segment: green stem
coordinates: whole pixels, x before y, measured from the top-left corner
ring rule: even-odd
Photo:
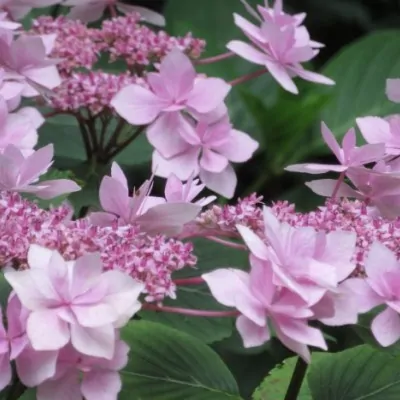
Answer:
[[[296,365],[292,375],[290,383],[285,396],[284,400],[297,400],[307,371],[308,365],[303,359],[299,357],[296,363]]]

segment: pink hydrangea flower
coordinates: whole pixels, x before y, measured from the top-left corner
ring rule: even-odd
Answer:
[[[365,270],[368,278],[363,279],[359,279],[358,296],[359,305],[362,312],[366,312],[379,305],[386,304],[386,308],[374,318],[371,328],[376,340],[383,346],[389,346],[397,341],[400,337],[400,284],[400,264],[394,253],[381,243],[375,242],[371,247],[365,265]]]
[[[19,82],[23,82],[25,86],[22,92],[22,96],[29,97],[37,96],[40,93],[46,94],[61,83],[61,79],[56,66],[59,60],[49,59],[47,56],[51,51],[54,41],[52,37],[30,36],[22,35],[14,40],[11,32],[7,35],[2,35],[0,39],[0,66],[4,68],[5,72],[4,79]]]
[[[348,170],[346,175],[355,187],[355,189],[346,183],[341,182],[336,193],[337,197],[344,197],[353,198],[365,201],[369,206],[374,208],[382,216],[388,218],[396,218],[400,213],[400,181],[398,173],[389,173],[383,170],[382,164],[378,163],[372,170],[361,167],[355,167]],[[338,183],[336,180],[326,179],[322,179],[305,183],[309,188],[318,195],[330,197],[337,187]]]
[[[37,129],[44,123],[44,119],[40,113],[35,108],[29,107],[24,108],[13,114],[9,114],[7,105],[4,99],[0,98],[0,154],[10,144],[14,145],[22,152],[23,156],[28,156],[34,152],[33,148],[37,144],[38,136]]]
[[[57,361],[57,366],[55,374],[52,378],[39,385],[37,391],[37,400],[50,400],[67,398],[76,399],[82,399],[82,397],[88,400],[105,399],[117,399],[118,395],[122,388],[121,380],[118,371],[127,365],[129,348],[125,342],[118,340],[115,344],[115,352],[110,360],[95,357],[83,356],[79,353],[71,346],[67,346],[60,351]]]
[[[132,13],[134,12],[139,14],[143,20],[154,25],[161,26],[165,26],[165,18],[160,14],[150,9],[144,7],[129,5],[117,0],[66,0],[64,4],[65,6],[74,6],[68,15],[69,18],[78,19],[84,22],[93,22],[101,18],[106,8],[112,6],[117,8],[121,13]]]
[[[180,135],[184,135],[186,130],[190,129],[190,125],[180,112],[185,111],[202,114],[213,113],[219,108],[224,107],[224,100],[230,89],[229,85],[220,78],[196,78],[196,72],[189,58],[177,49],[173,49],[161,62],[159,73],[149,73],[147,79],[150,89],[136,84],[125,86],[114,98],[111,102],[117,113],[131,124],[136,125],[150,125],[147,130],[147,136],[150,143],[165,157],[173,157],[185,149],[185,143]]]
[[[31,245],[28,255],[28,262],[30,269],[21,271],[9,270],[5,271],[5,277],[15,291],[23,306],[30,311],[27,321],[27,335],[32,346],[37,351],[54,351],[59,350],[70,342],[75,349],[83,354],[91,356],[112,359],[115,349],[115,328],[123,325],[141,308],[138,298],[144,286],[120,271],[111,271],[103,272],[99,254],[88,254],[72,262],[65,261],[57,251],[52,251],[36,245]]]
[[[161,233],[169,235],[174,235],[178,233],[182,230],[183,225],[195,219],[201,209],[201,206],[185,202],[167,203],[163,197],[149,196],[152,186],[152,180],[147,181],[136,191],[130,197],[127,179],[121,169],[115,161],[112,165],[111,176],[105,176],[101,182],[99,194],[101,206],[105,212],[95,212],[90,214],[90,219],[92,223],[103,226],[108,225],[118,219],[125,224],[138,223],[142,229],[149,233]]]
[[[356,235],[351,232],[331,232],[327,234],[308,227],[295,228],[286,223],[280,223],[270,210],[264,206],[263,214],[264,218],[264,233],[267,245],[263,240],[247,227],[238,225],[237,229],[253,255],[273,269],[274,284],[283,286],[295,293],[311,306],[319,302],[327,291],[336,289],[339,283],[349,276],[356,267],[351,261],[355,249]]]
[[[306,362],[310,362],[310,353],[307,344],[327,350],[327,346],[322,334],[318,329],[308,326],[308,320],[314,315],[302,298],[286,289],[280,288],[274,284],[274,275],[271,265],[265,263],[254,257],[250,257],[251,267],[250,273],[234,269],[218,269],[202,276],[208,285],[212,294],[218,302],[226,306],[237,308],[241,315],[237,319],[236,326],[243,340],[245,347],[259,346],[270,339],[271,334],[267,323],[271,323],[277,336],[284,345],[301,356]]]
[[[335,137],[324,122],[321,125],[321,132],[325,142],[336,157],[340,165],[314,164],[310,163],[304,164],[297,164],[286,167],[285,170],[295,172],[303,172],[313,174],[325,173],[330,171],[341,172],[345,172],[351,167],[361,166],[369,163],[383,159],[385,152],[385,144],[378,142],[375,144],[369,144],[359,147],[356,146],[356,135],[354,129],[350,129],[343,138],[342,147],[340,147]]]
[[[50,6],[61,2],[63,0],[0,0],[0,9],[7,11],[11,15],[13,19],[19,20],[26,16],[33,8],[38,8]]]
[[[357,118],[356,121],[358,127],[365,140],[369,143],[373,144],[378,143],[384,144],[387,155],[395,156],[400,155],[400,116],[395,115],[385,119],[371,116]]]
[[[27,156],[23,155],[22,151],[13,144],[9,144],[0,155],[0,190],[4,190],[31,193],[43,199],[50,199],[63,194],[79,191],[80,187],[73,181],[66,179],[59,179],[43,181],[36,183],[40,176],[46,172],[52,164],[53,152],[53,145],[48,145],[38,150]]]
[[[237,14],[234,14],[235,23],[250,40],[252,44],[237,40],[232,41],[227,44],[228,49],[245,59],[253,63],[264,66],[282,87],[287,91],[297,94],[298,90],[292,79],[295,75],[309,81],[333,86],[334,81],[322,75],[304,69],[301,63],[309,61],[319,53],[317,49],[321,44],[311,41],[308,32],[305,27],[299,25],[300,18],[285,15],[281,6],[281,2],[276,2],[274,9],[259,7],[259,11],[262,16],[260,28]],[[256,13],[252,12],[253,17],[255,15],[260,19]]]
[[[400,103],[400,79],[388,79],[386,82],[386,92],[388,99],[396,103]]]
[[[168,203],[181,203],[179,202],[187,203],[185,202],[191,203],[200,193],[205,187],[205,184],[201,184],[199,179],[195,179],[191,176],[186,183],[183,183],[175,174],[171,174],[168,178],[166,182],[165,191],[165,198]],[[198,205],[202,207],[207,205],[216,200],[216,196],[208,196],[199,199],[193,203]]]
[[[202,182],[209,188],[217,193],[229,198],[233,197],[237,181],[235,171],[229,162],[244,162],[250,159],[259,146],[257,142],[245,133],[233,129],[227,118],[224,118],[210,125],[204,122],[198,122],[195,127],[189,126],[176,148],[181,150],[176,156],[169,158],[163,158],[163,152],[154,151],[153,156],[153,173],[159,176],[166,177],[173,173],[180,179],[187,180],[191,175],[195,176],[199,175]],[[161,150],[167,150],[161,145]]]

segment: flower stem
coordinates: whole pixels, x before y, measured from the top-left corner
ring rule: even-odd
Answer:
[[[264,68],[264,69],[253,72],[246,75],[244,75],[229,82],[228,83],[232,86],[234,86],[248,81],[256,78],[262,75],[268,71]]]
[[[333,200],[337,195],[341,185],[343,183],[345,176],[345,171],[341,172],[335,187],[331,197],[332,197]]]
[[[165,312],[174,313],[183,315],[203,317],[235,317],[239,315],[239,311],[219,311],[197,310],[166,306],[159,306],[152,304],[143,304],[142,309],[147,310]]]
[[[196,65],[205,65],[213,63],[227,59],[235,55],[233,52],[228,52],[215,56],[206,58],[195,60],[192,62]]]
[[[204,281],[202,277],[193,277],[191,278],[177,279],[173,281],[175,285],[196,285],[204,283]]]
[[[296,363],[296,365],[291,378],[284,400],[297,400],[307,371],[308,365],[303,359],[299,357]]]
[[[207,236],[206,238],[210,240],[228,247],[243,250],[247,250],[247,248],[246,246],[242,244],[236,243],[226,240],[219,238],[215,236]]]

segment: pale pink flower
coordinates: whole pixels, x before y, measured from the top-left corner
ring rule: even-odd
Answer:
[[[370,116],[358,118],[357,117],[356,122],[361,133],[366,141],[373,144],[378,143],[383,143],[387,154],[395,156],[400,155],[400,116],[395,115],[384,119],[384,118]]]
[[[121,378],[118,371],[125,367],[128,361],[129,346],[121,340],[117,340],[115,344],[115,352],[110,360],[99,358],[84,356],[76,351],[72,346],[67,346],[61,350],[57,361],[57,368],[55,376],[38,386],[37,395],[37,400],[71,399],[76,400],[84,398],[87,400],[112,399],[117,399],[118,395],[122,388]]]
[[[205,184],[201,184],[199,179],[194,179],[191,175],[185,184],[174,174],[171,174],[167,179],[165,189],[165,198],[168,203],[177,203],[181,202],[186,203],[191,203],[200,193],[205,187]],[[216,196],[210,196],[206,197],[203,197],[193,203],[197,204],[203,207],[207,205],[216,200]]]
[[[117,0],[66,0],[63,4],[67,6],[74,6],[68,15],[69,18],[78,19],[84,22],[93,22],[101,18],[106,8],[110,6],[116,7],[121,12],[126,14],[129,13],[138,13],[143,21],[159,26],[165,26],[165,18],[160,14],[150,9],[144,7],[125,4],[124,2]]]
[[[239,27],[252,43],[252,45],[235,39],[227,44],[228,49],[245,59],[253,63],[264,66],[269,72],[285,90],[297,94],[298,90],[291,77],[298,76],[309,81],[333,86],[334,81],[322,75],[304,69],[300,63],[309,61],[319,53],[317,49],[321,44],[311,41],[308,32],[305,27],[299,25],[301,18],[288,16],[283,13],[280,2],[276,2],[274,9],[259,7],[258,9],[262,16],[261,22],[255,11],[251,15],[257,16],[261,26],[254,25],[238,14],[234,14],[235,24]]]
[[[141,307],[138,297],[143,289],[143,285],[120,271],[102,271],[103,267],[98,253],[88,254],[72,262],[65,261],[57,251],[52,251],[33,244],[28,251],[28,262],[30,269],[19,271],[9,269],[5,273],[5,277],[15,291],[23,306],[30,311],[27,321],[27,335],[32,346],[37,351],[54,351],[59,350],[70,342],[77,351],[90,356],[112,359],[116,337],[115,328],[124,325]]]
[[[386,94],[389,100],[394,101],[392,102],[399,103],[400,101],[400,79],[387,79],[386,84]]]
[[[371,325],[372,331],[377,341],[383,346],[389,346],[397,341],[400,337],[400,263],[396,258],[395,254],[384,245],[378,242],[374,242],[371,247],[365,263],[365,270],[368,278],[358,280],[358,298],[359,306],[362,312],[367,312],[379,305],[386,304],[386,308],[374,318]]]
[[[11,33],[0,37],[0,65],[5,71],[4,79],[24,83],[24,88],[21,94],[26,97],[31,97],[36,96],[40,93],[46,94],[50,92],[49,89],[53,89],[59,85],[61,81],[56,65],[60,61],[46,57],[51,51],[54,41],[52,37],[31,36],[21,35],[15,41]]]
[[[7,146],[11,144],[18,148],[22,153],[24,157],[28,156],[34,152],[34,147],[37,143],[38,137],[37,129],[44,123],[44,119],[40,113],[36,109],[29,107],[24,108],[13,114],[8,113],[8,108],[4,99],[0,98],[0,153],[2,153]]]
[[[340,183],[336,194],[339,197],[344,197],[353,198],[365,201],[368,205],[375,208],[381,216],[388,218],[394,218],[400,215],[400,180],[397,172],[393,173],[382,171],[382,164],[378,163],[372,170],[361,167],[355,167],[348,170],[346,174],[356,189],[343,182]],[[337,180],[325,179],[308,182],[306,184],[312,191],[319,195],[330,197],[333,193],[338,185]]]
[[[303,172],[313,174],[325,173],[330,171],[341,172],[345,172],[351,167],[361,166],[376,161],[381,160],[385,154],[385,146],[383,143],[369,144],[359,147],[356,146],[356,134],[354,129],[350,129],[343,138],[342,143],[342,147],[340,147],[335,137],[324,122],[321,125],[321,132],[325,142],[336,157],[340,165],[318,164],[311,164],[313,163],[291,165],[285,168],[285,170],[293,172]]]
[[[0,390],[2,390],[10,383],[12,375],[10,360],[9,349],[9,343],[8,336],[3,324],[3,316],[0,308]]]
[[[24,91],[25,85],[23,82],[19,81],[7,80],[6,77],[6,71],[0,68],[0,97],[4,98],[6,102],[9,111],[13,111],[20,106],[22,93]]]
[[[177,49],[173,49],[161,62],[159,73],[148,73],[147,79],[150,89],[135,84],[126,86],[115,96],[111,102],[117,113],[131,124],[136,125],[150,125],[147,130],[147,136],[149,141],[163,156],[168,158],[176,155],[185,149],[185,143],[180,135],[184,135],[186,130],[191,129],[190,125],[180,112],[185,111],[202,114],[212,113],[223,106],[223,102],[230,89],[229,85],[220,78],[196,78],[196,72],[189,58]]]
[[[164,198],[149,195],[152,188],[152,180],[148,180],[136,191],[130,197],[127,179],[121,169],[115,161],[112,165],[111,176],[105,176],[101,182],[99,194],[101,206],[105,212],[95,212],[90,214],[90,219],[93,224],[102,226],[112,224],[113,221],[118,220],[125,224],[131,224],[136,223],[140,225],[143,230],[151,234],[160,233],[170,235],[174,235],[178,233],[182,230],[183,225],[195,219],[201,209],[200,205],[193,204],[185,202],[167,203]]]
[[[230,162],[244,162],[250,159],[260,145],[246,133],[233,129],[226,117],[213,124],[209,124],[199,121],[194,128],[190,125],[186,131],[181,133],[182,137],[176,144],[176,149],[181,151],[175,156],[170,158],[163,157],[163,151],[172,148],[171,142],[166,147],[162,145],[153,154],[153,173],[159,176],[166,177],[173,173],[181,180],[185,180],[192,176],[199,175],[200,179],[208,188],[225,197],[229,198],[233,197],[237,182],[236,174]]]
[[[308,227],[295,228],[286,223],[280,223],[269,208],[264,207],[263,211],[264,219],[264,233],[267,244],[257,235],[247,227],[238,225],[237,229],[253,255],[272,268],[274,279],[274,284],[286,287],[299,296],[311,306],[320,301],[327,291],[336,289],[339,283],[349,276],[356,267],[351,261],[355,249],[356,235],[351,232],[331,232],[327,234]]]
[[[0,8],[6,11],[10,14],[12,18],[17,20],[21,19],[27,15],[33,8],[38,8],[45,7],[60,3],[63,0],[0,0]]]
[[[52,163],[53,153],[53,145],[48,145],[38,150],[27,156],[23,155],[22,151],[12,144],[8,144],[0,155],[0,190],[4,190],[31,193],[43,199],[50,199],[68,193],[79,191],[80,187],[73,181],[66,179],[59,179],[37,182],[40,176],[47,172]]]
[[[314,315],[302,298],[286,289],[282,289],[274,284],[274,276],[271,265],[250,256],[251,268],[250,273],[234,269],[220,269],[201,275],[209,287],[212,294],[219,303],[229,307],[235,307],[241,313],[236,322],[236,326],[243,340],[245,348],[259,346],[269,340],[271,335],[268,323],[272,325],[277,336],[286,347],[299,354],[306,362],[310,362],[310,354],[307,345],[318,347],[326,350],[327,346],[322,334],[318,329],[308,326],[308,319]]]
[[[13,21],[9,19],[8,14],[7,12],[1,12],[0,10],[0,30],[14,31],[22,26],[21,24]],[[1,4],[1,0],[0,0],[0,4]]]

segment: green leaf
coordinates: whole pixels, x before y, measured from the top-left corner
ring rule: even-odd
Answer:
[[[213,318],[186,316],[180,314],[176,314],[164,312],[142,311],[139,315],[145,319],[165,324],[179,330],[190,334],[200,339],[206,343],[212,343],[228,337],[231,335],[233,327],[233,319],[228,317]],[[178,272],[173,275],[174,279],[181,279],[199,276],[204,273],[218,268],[229,267],[234,267],[242,269],[246,268],[248,263],[248,257],[246,252],[239,250],[225,247],[214,242],[204,239],[197,239],[193,241],[194,243],[195,253],[198,258],[198,263],[196,268],[186,268]],[[227,310],[227,308],[219,304],[212,296],[206,285],[201,285],[179,286],[178,287],[176,300],[167,299],[162,303],[167,306],[201,310],[220,311]]]
[[[27,389],[23,394],[18,400],[36,400],[36,389]]]
[[[228,369],[214,351],[197,339],[186,334],[159,324],[143,321],[132,321],[122,331],[122,338],[131,346],[128,365],[122,372],[123,380],[123,390],[119,397],[120,400],[152,400],[156,399],[171,400],[220,400],[229,399],[236,400],[240,399],[236,382]]]
[[[8,301],[8,298],[12,290],[12,288],[5,278],[3,273],[0,273],[0,305],[3,310],[6,306]]]
[[[388,30],[373,33],[347,46],[327,64],[322,73],[337,81],[333,91],[332,99],[322,111],[322,120],[325,121],[338,138],[342,137],[349,128],[355,126],[355,118],[365,116],[385,116],[392,113],[400,112],[400,106],[389,101],[385,94],[386,79],[400,77],[400,48],[398,44],[400,30]],[[318,133],[310,147],[314,149],[328,154],[329,150],[324,144],[319,133]],[[321,88],[322,93],[333,90]]]
[[[312,399],[335,400],[359,400],[363,399],[374,400],[398,400],[400,397],[400,357],[385,353],[366,345],[362,345],[336,354],[328,354],[316,363],[311,365],[308,377],[308,382],[312,395]]]
[[[268,376],[263,381],[253,394],[253,400],[279,400],[283,399],[288,388],[298,357],[292,357],[287,359],[280,365],[271,370]],[[299,395],[296,400],[312,400],[311,394],[306,379],[304,379]],[[312,356],[312,362],[316,362],[322,353],[314,353]]]

